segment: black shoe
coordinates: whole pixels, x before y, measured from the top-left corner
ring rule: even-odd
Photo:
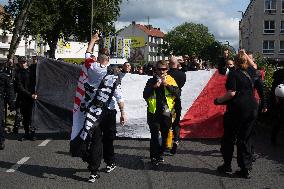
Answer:
[[[151,162],[154,166],[158,166],[159,165],[159,161],[155,158],[151,158]]]
[[[94,183],[96,180],[100,178],[100,175],[96,173],[91,173],[90,178],[89,176],[88,182]]]
[[[106,166],[106,172],[109,173],[113,171],[116,167],[117,166],[113,163]]]
[[[18,127],[14,127],[12,130],[12,131],[14,134],[18,134]]]
[[[172,149],[170,151],[171,154],[174,155],[176,154],[178,145],[178,142],[174,142],[173,145]]]
[[[30,139],[32,141],[36,141],[38,139],[34,136],[31,136]]]
[[[253,154],[252,157],[252,162],[256,162],[256,160],[259,156],[257,154]]]
[[[250,173],[250,171],[246,169],[243,169],[236,171],[235,174],[236,175],[242,178],[249,179],[251,178]]]
[[[29,134],[25,134],[22,138],[19,139],[19,141],[22,141],[31,140],[31,136]]]
[[[164,162],[164,158],[161,156],[156,159],[159,163],[163,163]]]
[[[220,173],[227,173],[232,172],[232,169],[230,165],[226,165],[224,164],[222,165],[218,167],[217,166],[217,171]]]
[[[5,146],[5,144],[4,143],[0,143],[0,150],[4,150]]]

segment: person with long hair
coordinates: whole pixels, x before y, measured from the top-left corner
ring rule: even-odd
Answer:
[[[224,162],[225,163],[217,168],[218,172],[223,173],[232,172],[231,164],[235,143],[237,147],[237,162],[240,169],[236,174],[244,178],[250,178],[250,173],[252,169],[252,133],[255,121],[257,117],[258,109],[258,105],[254,93],[254,80],[256,72],[254,66],[255,63],[249,57],[244,50],[240,50],[235,59],[236,70],[230,72],[225,85],[227,92],[222,96],[214,100],[215,105],[225,104],[227,105],[227,109],[224,115],[224,134],[221,141],[221,152]]]

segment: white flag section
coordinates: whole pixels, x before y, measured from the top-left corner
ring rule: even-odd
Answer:
[[[147,81],[151,76],[138,75],[134,74],[125,74],[122,80],[122,87],[123,95],[125,99],[125,108],[127,119],[125,126],[121,127],[119,123],[119,118],[120,114],[118,111],[117,118],[117,137],[142,138],[150,138],[150,131],[147,122],[147,106],[146,102],[143,98],[143,91]],[[181,120],[185,114],[190,107],[197,98],[208,82],[216,70],[213,69],[209,71],[203,70],[187,72],[186,73],[187,80],[182,90],[181,100],[182,104],[182,113]]]

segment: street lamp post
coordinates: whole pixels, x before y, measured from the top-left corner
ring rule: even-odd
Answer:
[[[93,33],[92,29],[93,31],[93,14],[94,16],[93,8],[93,4],[94,4],[93,0],[92,0],[91,7],[91,24],[90,33],[91,37],[90,40],[92,37]]]

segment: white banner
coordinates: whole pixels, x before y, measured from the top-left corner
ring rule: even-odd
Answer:
[[[147,122],[147,106],[146,102],[143,98],[143,91],[147,81],[150,77],[150,76],[131,74],[125,74],[122,80],[122,87],[123,95],[125,99],[125,109],[127,117],[127,121],[124,127],[120,127],[119,120],[120,113],[118,111],[117,118],[117,137],[143,138],[150,138],[150,133],[149,128]],[[216,71],[214,70],[207,71],[203,70],[198,71],[186,72],[187,81],[184,86],[182,90],[181,101],[182,99],[182,114],[181,119],[184,115],[199,95],[206,85],[214,73]]]

